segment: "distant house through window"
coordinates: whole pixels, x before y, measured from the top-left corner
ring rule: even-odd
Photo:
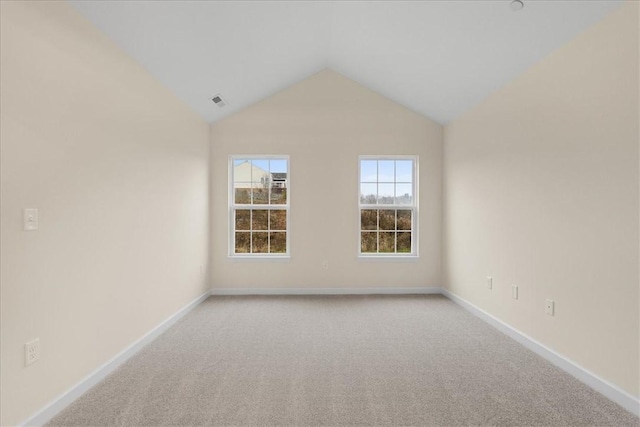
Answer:
[[[417,175],[417,156],[361,156],[359,160],[359,190],[360,256],[417,256],[417,193],[416,189]]]
[[[232,156],[230,160],[230,187],[229,191],[230,205],[230,256],[287,256],[289,252],[289,240],[288,231],[290,202],[288,193],[289,167],[289,160],[287,156]]]
[[[272,172],[271,175],[272,183],[272,187],[275,188],[287,188],[287,173],[277,172]]]

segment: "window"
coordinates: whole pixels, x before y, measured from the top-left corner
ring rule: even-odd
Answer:
[[[417,193],[416,189],[417,175],[417,157],[413,156],[361,156],[359,162],[359,178],[360,256],[417,256]]]
[[[230,187],[229,191],[230,207],[230,256],[265,257],[289,256],[289,171],[289,160],[287,156],[232,156],[230,160]]]

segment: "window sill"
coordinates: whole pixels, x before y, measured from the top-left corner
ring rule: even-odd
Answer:
[[[256,256],[228,255],[228,261],[233,262],[289,262],[291,258],[290,255],[286,255],[268,256],[262,255]]]
[[[360,261],[367,262],[371,261],[376,262],[419,262],[419,255],[403,255],[399,256],[387,255],[358,255],[358,260]]]

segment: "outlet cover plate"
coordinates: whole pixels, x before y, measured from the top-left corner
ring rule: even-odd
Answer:
[[[25,366],[28,366],[34,363],[40,359],[40,348],[39,337],[29,342],[25,343]]]

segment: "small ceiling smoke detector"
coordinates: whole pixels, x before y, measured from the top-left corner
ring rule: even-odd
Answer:
[[[221,108],[226,106],[227,105],[226,101],[222,98],[220,94],[217,94],[211,98],[211,101],[219,107]]]
[[[511,9],[514,11],[518,11],[523,9],[524,5],[523,1],[519,0],[512,0],[510,4]]]

